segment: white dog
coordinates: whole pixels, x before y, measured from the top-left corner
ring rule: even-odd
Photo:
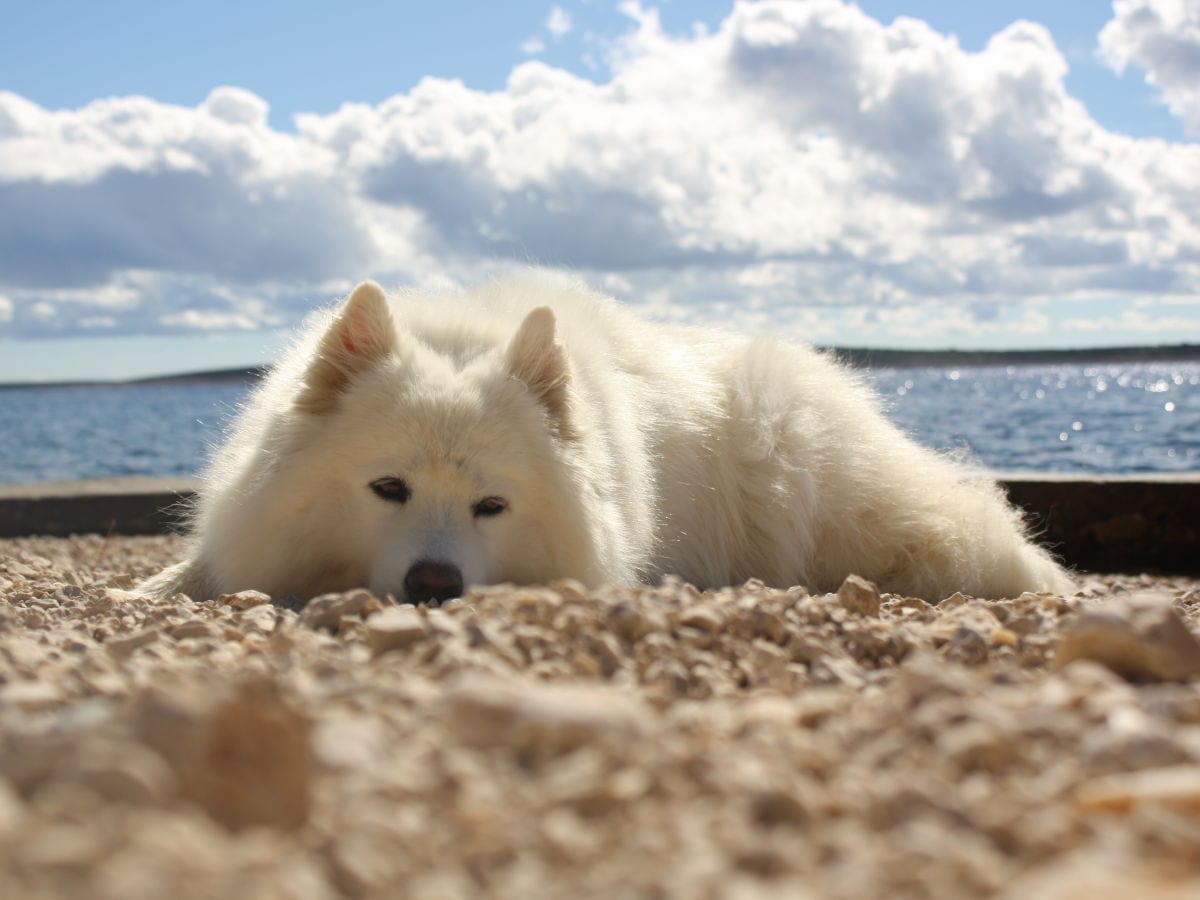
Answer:
[[[670,572],[706,589],[758,578],[770,585],[832,590],[851,572],[875,581],[884,589],[936,599],[956,591],[991,597],[1070,588],[1067,577],[1046,552],[1030,543],[1020,518],[992,484],[909,440],[882,417],[877,400],[855,375],[810,348],[775,341],[652,323],[571,281],[533,273],[464,294],[388,297],[371,281],[359,285],[341,307],[315,320],[250,401],[204,479],[195,510],[191,556],[142,586],[156,597],[182,591],[198,599],[245,588],[299,598],[360,586],[410,602],[435,602],[460,595],[470,584],[538,583],[569,576],[590,585],[652,580]]]

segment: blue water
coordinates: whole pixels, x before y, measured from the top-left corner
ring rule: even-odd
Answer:
[[[1164,473],[1200,470],[1200,363],[1150,363],[1138,364],[892,369],[871,370],[869,377],[884,400],[891,418],[918,441],[941,450],[965,451],[968,458],[997,471],[1034,471],[1087,474],[1112,473]]]
[[[210,446],[220,440],[222,428],[249,389],[242,384],[193,384],[10,389],[0,390],[0,484],[113,476],[147,475],[164,476],[196,474]]]
[[[1200,362],[1126,365],[875,369],[868,373],[894,421],[923,444],[960,453],[992,469],[1079,473],[1131,473],[1200,471]],[[191,475],[199,471],[208,448],[221,439],[221,430],[249,388],[242,385],[187,384],[0,390],[0,482],[11,483],[127,475]]]

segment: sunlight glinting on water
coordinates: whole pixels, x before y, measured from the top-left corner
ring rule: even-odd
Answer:
[[[1142,473],[1200,471],[1200,363],[1094,366],[1049,366],[876,369],[865,374],[881,395],[892,421],[925,445],[955,453],[992,470],[1076,473]],[[249,389],[243,384],[179,384],[0,390],[0,482],[10,483],[130,475],[193,475],[201,469],[207,448],[219,441],[225,423]]]
[[[892,419],[923,443],[940,449],[966,453],[968,457],[992,469],[1070,472],[1165,472],[1200,470],[1200,363],[1134,365],[967,367],[951,369],[878,369],[867,375],[883,396]]]

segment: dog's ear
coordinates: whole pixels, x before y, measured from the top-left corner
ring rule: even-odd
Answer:
[[[304,412],[323,413],[332,409],[338,396],[356,374],[376,364],[395,352],[397,339],[395,327],[384,293],[377,283],[365,280],[355,288],[338,311],[321,340],[316,354],[309,364],[297,405]]]
[[[545,408],[560,437],[567,439],[574,437],[569,407],[570,366],[566,350],[556,334],[556,320],[553,311],[547,307],[539,307],[530,312],[519,327],[506,352],[506,366],[508,373],[525,384],[534,396]]]

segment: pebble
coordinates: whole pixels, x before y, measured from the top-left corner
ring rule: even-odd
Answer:
[[[199,605],[179,596],[157,605],[115,586],[136,583],[182,548],[171,538],[0,541],[0,562],[17,557],[38,574],[14,577],[0,599],[0,692],[0,744],[0,894],[24,897],[95,896],[98,900],[246,896],[305,898],[412,896],[795,896],[850,897],[1093,896],[1099,862],[1123,873],[1110,896],[1150,896],[1165,883],[1196,887],[1200,833],[1200,679],[1128,681],[1089,657],[1054,671],[1048,660],[1083,616],[1121,609],[1120,596],[1153,591],[1190,631],[1200,623],[1193,580],[1094,579],[1074,598],[1035,594],[995,601],[957,595],[936,606],[893,595],[847,605],[845,595],[775,590],[759,582],[704,593],[669,577],[662,584],[593,590],[567,581],[544,588],[491,587],[430,611],[383,604],[363,591],[331,595],[310,607],[258,595]],[[1045,874],[1053,889],[1038,895],[1027,878]],[[1124,611],[1134,633],[1156,631]]]
[[[55,824],[35,829],[25,838],[22,853],[24,863],[30,867],[58,870],[75,870],[81,872],[90,869],[102,859],[108,850],[108,842],[105,834],[97,829],[75,824]]]
[[[137,649],[151,644],[159,640],[160,633],[158,628],[151,627],[140,630],[128,635],[110,637],[104,644],[105,648],[110,655],[117,659],[124,659],[130,656]]]
[[[26,817],[25,807],[20,797],[6,779],[0,779],[0,846],[7,844],[21,831]]]
[[[838,602],[846,609],[861,616],[878,616],[881,608],[881,599],[879,591],[875,584],[856,575],[852,574],[847,576],[837,591]]]
[[[626,695],[610,690],[571,685],[545,685],[532,682],[513,682],[505,683],[470,681],[448,691],[443,702],[443,713],[449,725],[463,741],[473,744],[503,744],[519,749],[555,754],[581,746],[594,744],[618,746],[645,731],[645,713],[640,703]]]
[[[244,631],[264,635],[272,635],[275,631],[280,618],[276,609],[270,605],[255,605],[238,612],[234,618],[234,623]]]
[[[48,681],[22,681],[12,682],[0,688],[0,705],[7,705],[27,710],[32,710],[55,707],[61,703],[65,696],[63,689],[58,684]]]
[[[1076,794],[1077,801],[1085,810],[1112,813],[1129,813],[1138,807],[1152,806],[1175,810],[1191,815],[1200,815],[1200,765],[1179,765],[1147,769],[1135,772],[1112,774],[1089,781],[1080,786]]]
[[[415,607],[389,607],[370,616],[366,623],[366,637],[372,656],[376,657],[389,651],[406,648],[424,639],[430,632],[429,626]]]
[[[196,639],[214,637],[217,633],[216,627],[200,619],[191,619],[184,622],[170,626],[166,630],[171,637],[177,640]]]
[[[337,633],[344,619],[363,619],[383,609],[382,603],[369,592],[365,590],[356,590],[348,592],[325,594],[312,599],[304,607],[299,615],[299,623],[305,627]]]
[[[167,802],[174,793],[175,781],[172,771],[162,757],[142,744],[124,740],[93,738],[82,743],[80,750],[57,769],[57,777],[76,782],[113,802],[140,805],[161,805]]]
[[[692,606],[679,613],[677,620],[678,625],[698,631],[707,636],[711,636],[720,632],[725,624],[725,619],[719,611],[710,606]]]
[[[989,648],[987,640],[977,631],[969,627],[959,626],[953,633],[944,650],[946,659],[972,666],[978,665],[985,661],[988,657]]]
[[[252,590],[247,590],[229,594],[222,594],[218,597],[217,604],[230,606],[236,610],[241,611],[272,602],[270,596],[261,592]]]
[[[1200,641],[1187,628],[1169,600],[1156,595],[1136,594],[1117,599],[1101,608],[1080,613],[1059,644],[1054,663],[1058,668],[1080,659],[1090,659],[1101,663],[1127,678],[1160,681],[1184,681],[1200,672]]]
[[[293,830],[306,822],[311,802],[310,793],[314,767],[310,720],[287,704],[274,682],[262,678],[225,685],[221,690],[200,692],[197,686],[144,693],[137,703],[137,726],[143,740],[164,756],[173,768],[183,794],[201,805],[216,821],[234,830],[260,824]]]
[[[661,631],[665,626],[665,622],[648,614],[637,605],[626,601],[613,604],[609,609],[608,618],[610,625],[619,637],[627,641],[636,642],[656,631]]]
[[[963,602],[945,609],[953,597],[940,604],[938,610],[943,613],[929,625],[928,632],[938,642],[952,641],[958,634],[959,630],[964,628],[974,632],[986,640],[1002,625],[992,611],[980,603]]]
[[[367,770],[386,757],[386,735],[384,727],[378,720],[364,716],[342,714],[320,720],[316,723],[313,735],[313,748],[317,759],[326,767],[353,770]]]

